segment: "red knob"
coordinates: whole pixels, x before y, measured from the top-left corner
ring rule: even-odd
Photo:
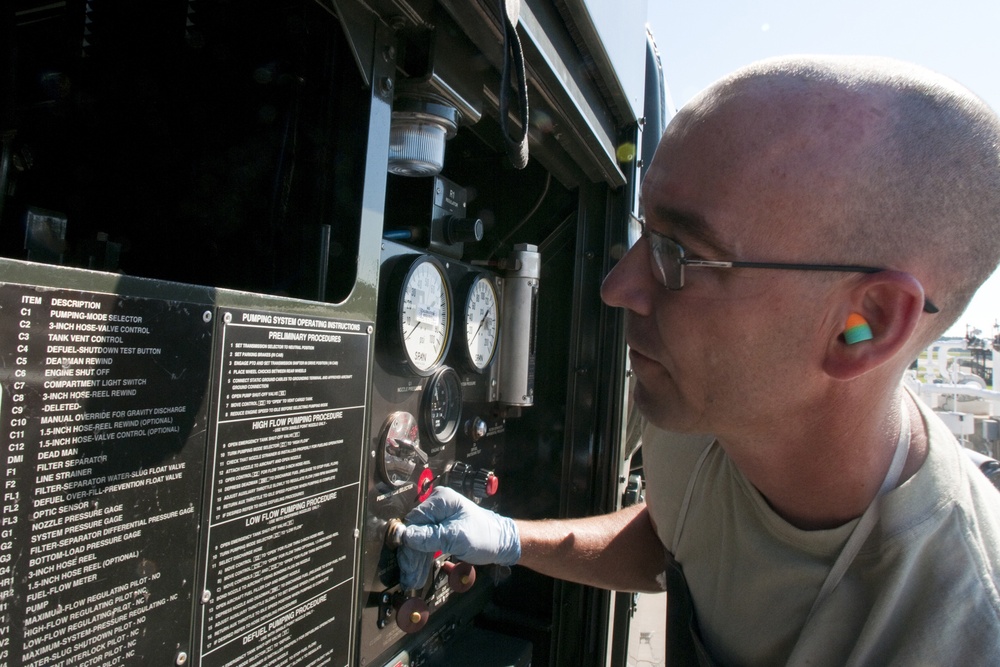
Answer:
[[[494,495],[498,489],[499,480],[491,470],[481,469],[474,473],[472,481],[472,492],[473,498],[480,499]]]
[[[406,599],[397,607],[396,618],[397,626],[406,633],[411,634],[419,631],[425,626],[429,618],[429,610],[426,603],[420,597],[411,597]]]
[[[492,496],[496,494],[498,490],[499,483],[499,479],[494,474],[490,473],[487,478],[486,487],[485,491],[487,496]]]
[[[456,563],[449,561],[445,561],[440,568],[448,575],[449,586],[454,592],[463,593],[471,589],[475,583],[476,577],[476,573],[475,569],[471,564],[463,562]]]

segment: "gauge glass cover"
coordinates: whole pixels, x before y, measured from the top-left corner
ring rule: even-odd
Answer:
[[[457,372],[449,366],[442,369],[428,380],[424,392],[424,421],[429,437],[438,444],[445,444],[453,439],[458,429],[461,420],[462,400],[461,380]]]
[[[451,325],[450,296],[447,280],[442,267],[428,257],[421,257],[416,260],[407,274],[401,291],[399,315],[399,329],[407,360],[418,373],[425,374],[439,364],[447,350],[448,336]]]
[[[474,370],[483,371],[489,366],[496,350],[498,338],[498,323],[499,309],[497,292],[493,283],[488,277],[480,275],[473,282],[467,298],[465,314],[465,339],[467,356]]]
[[[428,456],[420,447],[419,430],[415,416],[407,412],[398,412],[393,414],[386,420],[378,447],[380,451],[378,456],[379,472],[385,482],[395,487],[400,487],[407,483],[416,481],[420,474],[426,467]]]

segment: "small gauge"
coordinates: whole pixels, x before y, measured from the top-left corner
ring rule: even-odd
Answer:
[[[442,445],[451,441],[457,432],[461,418],[462,402],[462,391],[460,377],[454,369],[447,367],[440,370],[427,381],[423,398],[423,419],[427,433],[434,442]]]
[[[490,364],[496,352],[498,340],[499,314],[498,295],[493,281],[483,273],[473,279],[466,298],[465,307],[465,353],[472,370],[483,373]]]
[[[415,417],[407,412],[396,412],[388,417],[383,427],[378,447],[377,461],[380,475],[384,481],[394,487],[399,487],[411,482],[416,482],[427,465],[429,457],[420,447],[419,429]]]
[[[397,312],[397,327],[406,362],[412,371],[420,375],[429,375],[440,363],[446,354],[449,343],[452,317],[450,288],[444,266],[431,256],[418,256],[409,265],[400,288]]]

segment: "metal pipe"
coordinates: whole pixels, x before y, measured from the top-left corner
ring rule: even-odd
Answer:
[[[968,396],[982,399],[1000,406],[1000,391],[990,390],[971,385],[926,383],[916,382],[912,386],[918,395],[943,394]]]

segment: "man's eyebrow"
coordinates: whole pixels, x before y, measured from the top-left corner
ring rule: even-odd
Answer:
[[[702,216],[698,214],[670,207],[660,206],[655,206],[652,211],[654,220],[669,227],[672,233],[676,233],[680,238],[673,239],[681,243],[690,241],[696,244],[698,250],[706,249],[711,251],[721,258],[733,256],[732,250],[717,236],[712,228]]]

